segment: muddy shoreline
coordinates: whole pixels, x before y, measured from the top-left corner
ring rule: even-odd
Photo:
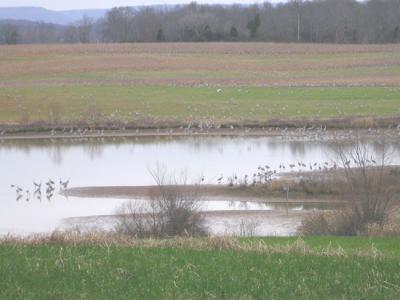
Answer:
[[[359,132],[364,135],[378,136],[385,135],[399,138],[400,132],[400,116],[375,117],[369,116],[350,116],[341,118],[317,119],[292,119],[286,120],[278,119],[263,121],[234,121],[223,123],[211,121],[196,121],[188,122],[172,121],[138,120],[130,122],[122,122],[118,121],[110,123],[88,123],[84,121],[80,121],[65,123],[51,123],[40,121],[26,124],[12,123],[0,123],[0,139],[53,139],[62,138],[67,139],[81,137],[91,138],[104,137],[143,137],[166,136],[248,136],[278,136],[287,135],[291,136],[302,135],[333,135],[337,132]]]
[[[200,185],[192,188],[198,189],[199,201],[232,201],[275,204],[287,204],[291,205],[296,204],[344,204],[347,202],[332,195],[308,195],[302,192],[291,192],[287,202],[286,195],[283,191],[275,191],[271,192],[267,191],[261,187],[249,187],[245,188],[237,187],[229,187],[225,185]],[[62,195],[69,197],[88,198],[102,198],[151,200],[159,195],[159,186],[104,186],[102,187],[82,187],[72,188],[62,191]],[[177,186],[173,188],[183,189],[188,187]]]
[[[240,235],[245,223],[248,226],[253,227],[255,236],[292,236],[296,234],[301,223],[302,218],[312,213],[311,211],[298,211],[290,210],[288,216],[285,210],[281,209],[275,210],[255,210],[227,211],[202,211],[205,218],[205,224],[212,236]],[[91,230],[110,231],[118,222],[118,215],[102,215],[98,216],[89,216],[75,217],[63,219],[57,230],[64,231],[77,230],[80,232],[90,232]]]
[[[12,131],[2,130],[0,125],[0,141],[15,140],[63,140],[101,138],[134,138],[167,137],[231,137],[279,137],[289,139],[318,140],[351,140],[358,136],[362,136],[366,138],[379,138],[384,137],[387,139],[400,139],[400,128],[372,129],[330,129],[309,127],[305,127],[294,129],[276,127],[262,128],[246,128],[212,129],[205,130],[197,129],[174,129],[114,130],[76,130],[72,132],[69,130],[55,131],[57,130],[41,131]]]

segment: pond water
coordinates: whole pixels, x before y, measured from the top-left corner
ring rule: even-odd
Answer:
[[[68,198],[58,195],[60,187],[59,181],[69,181],[69,187],[102,186],[122,186],[153,185],[154,181],[149,171],[159,165],[165,166],[168,171],[177,174],[185,171],[192,179],[204,176],[204,183],[216,184],[218,178],[236,175],[240,178],[257,172],[258,166],[268,166],[279,171],[279,165],[286,164],[286,171],[290,171],[288,165],[301,162],[308,166],[316,164],[320,165],[335,160],[338,144],[331,141],[313,141],[289,140],[278,137],[204,137],[146,138],[98,138],[86,139],[0,140],[0,233],[18,233],[47,232],[58,227],[65,218],[88,216],[110,215],[127,199],[98,199]],[[274,211],[276,207],[248,203],[247,208],[239,203],[233,204],[228,201],[209,201],[204,209],[210,211],[243,210],[253,210]],[[400,164],[400,142],[393,141],[389,143],[392,164]],[[53,180],[55,184],[53,195],[50,199],[46,199],[45,182]],[[379,154],[381,147],[378,141],[369,141],[368,145],[373,153]],[[36,194],[33,182],[42,183],[42,197]],[[16,193],[17,187],[21,188],[22,192]],[[302,210],[300,206],[291,210]],[[351,147],[351,142],[345,146]]]

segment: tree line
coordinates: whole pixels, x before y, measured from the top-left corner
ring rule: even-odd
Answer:
[[[274,4],[266,2],[261,5],[202,5],[191,3],[187,5],[156,7],[144,7],[139,10],[126,7],[113,8],[101,19],[95,22],[87,17],[76,23],[65,26],[51,24],[17,21],[0,23],[0,43],[6,44],[27,43],[91,43],[108,42],[123,43],[146,42],[192,42],[215,41],[253,41],[276,42],[333,43],[400,43],[400,0],[371,0],[360,2],[353,0],[322,0],[308,1],[294,0],[286,3]]]

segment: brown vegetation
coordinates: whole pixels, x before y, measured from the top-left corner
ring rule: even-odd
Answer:
[[[46,245],[69,246],[97,246],[109,248],[114,246],[121,247],[162,248],[172,248],[198,250],[227,250],[273,254],[279,253],[284,254],[291,254],[343,257],[354,256],[379,258],[381,254],[373,245],[369,248],[356,251],[346,251],[340,247],[327,246],[316,249],[309,246],[300,238],[292,242],[274,244],[270,244],[266,241],[257,239],[253,240],[249,240],[244,243],[237,238],[233,237],[210,237],[204,238],[182,237],[177,237],[166,239],[139,239],[131,236],[102,232],[92,232],[85,234],[73,231],[69,232],[62,232],[56,231],[49,235],[33,235],[26,237],[20,237],[6,236],[0,237],[0,245],[18,245],[41,246]]]
[[[177,188],[178,182],[174,177],[169,176],[164,168],[158,166],[156,170],[150,171],[157,185],[157,191],[149,197],[153,200],[139,206],[130,202],[123,206],[118,212],[118,221],[115,229],[118,233],[142,238],[147,237],[195,236],[206,235],[207,231],[205,226],[204,216],[200,210],[199,195],[196,185],[186,185],[186,178],[182,179],[180,186]]]
[[[399,45],[327,45],[244,43],[218,43],[196,44],[134,44],[76,45],[24,46],[5,47],[0,45],[0,78],[5,80],[0,82],[3,87],[79,85],[97,85],[101,84],[124,85],[184,85],[191,86],[207,84],[212,85],[281,86],[397,85],[399,81],[398,72],[388,70],[387,66],[398,66]],[[152,76],[136,74],[133,72],[152,72]],[[199,77],[190,74],[194,72],[209,73]],[[83,73],[92,74],[92,76],[80,78]],[[373,72],[365,72],[368,68],[377,69]],[[167,77],[163,78],[158,72],[164,72]],[[111,76],[112,72],[120,72],[115,75]],[[24,78],[32,79],[27,82]]]
[[[112,121],[107,122],[101,121],[94,121],[99,116],[95,111],[88,111],[88,117],[79,122],[64,122],[54,123],[42,121],[29,121],[28,115],[20,120],[19,124],[13,123],[0,124],[0,129],[7,138],[44,138],[76,138],[78,134],[80,137],[149,136],[172,136],[205,135],[233,136],[246,134],[248,136],[278,136],[283,134],[282,130],[288,129],[305,128],[309,127],[317,129],[324,127],[333,130],[359,129],[357,130],[370,129],[383,129],[379,132],[365,132],[366,135],[373,136],[378,136],[383,133],[387,136],[392,136],[397,138],[398,134],[397,130],[387,128],[396,128],[400,123],[400,117],[351,117],[309,120],[310,119],[298,119],[282,120],[276,119],[263,122],[257,121],[230,121],[225,123],[217,124],[205,129],[201,128],[201,123],[197,122],[191,122],[192,128],[188,130],[186,122],[158,120],[152,119],[142,119],[139,121],[128,122]],[[284,134],[289,136],[298,134],[295,132],[285,131]],[[314,134],[321,134],[317,131],[311,130],[307,133]],[[73,134],[69,133],[73,130]]]
[[[340,193],[347,201],[348,205],[344,209],[330,212],[319,212],[306,217],[303,221],[301,226],[299,232],[306,235],[400,235],[399,227],[398,212],[398,208],[400,204],[400,193],[398,169],[387,167],[389,163],[389,156],[385,141],[380,142],[381,147],[379,157],[372,157],[369,149],[358,140],[358,141],[352,150],[346,151],[341,148],[338,153],[341,169],[336,173],[330,183],[335,183],[340,189]]]

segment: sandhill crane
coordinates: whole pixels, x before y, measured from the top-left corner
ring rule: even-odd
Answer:
[[[247,186],[248,182],[248,177],[247,173],[244,177],[244,185]]]
[[[69,180],[63,182],[60,178],[59,184],[60,182],[60,186],[64,189],[67,189],[69,184]]]
[[[38,193],[41,189],[42,183],[40,182],[41,183],[33,182],[35,189],[35,193]]]
[[[12,188],[15,188],[17,194],[21,194],[23,191],[23,189],[16,185],[11,185]]]
[[[29,202],[31,197],[30,195],[30,191],[28,190],[25,191],[26,195],[26,201]]]

